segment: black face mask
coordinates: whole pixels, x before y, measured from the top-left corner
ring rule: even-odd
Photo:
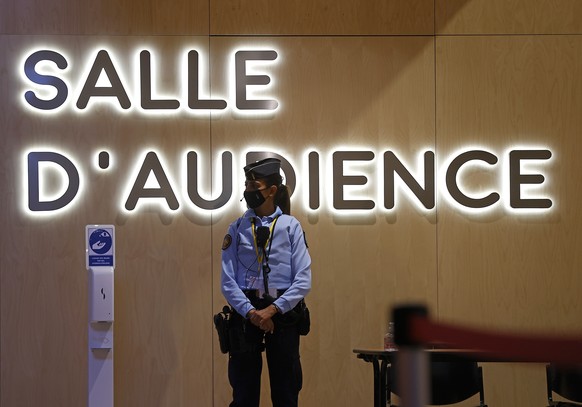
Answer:
[[[244,191],[243,195],[248,207],[252,209],[256,209],[264,203],[266,199],[265,198],[261,193],[261,191],[265,190],[267,188],[262,188],[264,189],[260,189],[252,191]]]

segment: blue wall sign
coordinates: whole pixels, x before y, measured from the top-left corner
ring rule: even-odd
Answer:
[[[114,267],[115,263],[114,240],[115,242],[114,225],[88,225],[86,228],[86,241],[87,263],[87,268],[92,267]]]

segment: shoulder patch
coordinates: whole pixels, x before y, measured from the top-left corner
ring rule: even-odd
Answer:
[[[232,238],[230,234],[226,234],[223,241],[222,246],[222,250],[225,250],[229,248],[232,242]]]

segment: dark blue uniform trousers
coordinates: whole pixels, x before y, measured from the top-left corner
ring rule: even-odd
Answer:
[[[247,320],[236,313],[231,324],[242,328],[245,343],[238,349],[231,350],[229,358],[228,373],[230,383],[233,389],[233,400],[230,407],[258,407],[260,399],[261,376],[263,361],[261,352],[265,349],[269,373],[271,396],[273,407],[296,407],[298,403],[298,394],[302,387],[302,372],[299,354],[299,334],[297,330],[297,325],[286,325],[278,324],[275,317],[275,329],[273,334],[265,333]]]

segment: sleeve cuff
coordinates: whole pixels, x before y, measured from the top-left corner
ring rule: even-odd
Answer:
[[[285,314],[287,312],[291,309],[288,302],[286,300],[282,299],[278,299],[272,304],[276,306],[281,314]]]
[[[247,304],[246,304],[243,310],[244,314],[242,315],[246,320],[248,314],[251,310],[255,309],[250,302]]]

